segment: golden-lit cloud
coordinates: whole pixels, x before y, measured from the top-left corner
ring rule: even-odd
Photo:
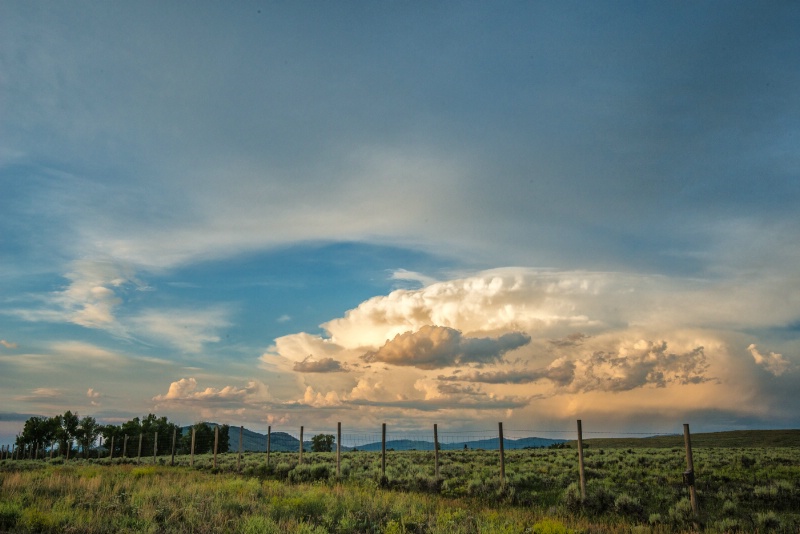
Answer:
[[[556,401],[571,406],[586,396],[594,399],[639,398],[673,399],[677,390],[683,398],[694,398],[698,409],[737,412],[736,395],[752,398],[752,404],[742,414],[764,413],[772,403],[764,385],[749,372],[753,361],[776,377],[792,372],[787,359],[778,353],[761,354],[753,345],[748,354],[739,349],[737,332],[720,327],[717,313],[702,314],[703,308],[685,312],[680,294],[691,295],[689,301],[698,302],[703,293],[718,295],[718,288],[691,283],[685,288],[668,279],[609,273],[555,272],[519,268],[487,271],[469,277],[431,284],[418,289],[402,289],[366,300],[339,318],[324,323],[325,337],[302,332],[281,337],[262,357],[263,362],[283,363],[277,368],[298,371],[297,402],[308,406],[430,412],[470,407],[475,417],[510,409],[518,417]],[[655,409],[653,403],[596,402],[590,410],[615,418],[634,417],[646,406]],[[312,372],[337,370],[346,367],[349,373]]]
[[[756,364],[762,367],[774,376],[779,376],[787,372],[790,368],[790,363],[783,355],[773,352],[765,355],[758,351],[756,344],[749,344],[748,349]]]
[[[631,347],[624,347],[614,352],[597,351],[577,359],[558,358],[544,368],[503,371],[477,372],[446,377],[445,380],[501,384],[505,383],[520,384],[535,382],[546,379],[558,387],[573,393],[597,390],[614,392],[630,390],[648,385],[664,387],[670,384],[698,384],[712,379],[706,374],[709,366],[702,346],[688,352],[676,353],[668,350],[667,343],[641,340]]]
[[[262,402],[270,399],[268,387],[263,383],[253,380],[243,387],[225,386],[221,388],[208,387],[199,390],[198,381],[192,377],[178,380],[171,383],[167,393],[153,397],[153,401],[160,403],[176,403],[221,404]]]
[[[296,362],[293,367],[293,371],[304,373],[321,373],[342,372],[347,371],[347,367],[332,358],[323,358],[319,360],[315,360],[310,356],[301,362]]]
[[[507,352],[518,348],[530,342],[530,337],[518,332],[508,333],[496,338],[464,338],[459,331],[451,328],[427,325],[414,332],[408,332],[397,335],[377,350],[366,353],[362,358],[365,362],[381,362],[403,366],[411,366],[426,370],[470,364],[484,364],[499,360]]]

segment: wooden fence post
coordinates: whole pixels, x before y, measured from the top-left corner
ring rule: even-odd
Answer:
[[[213,461],[213,466],[215,470],[217,467],[217,453],[218,449],[219,433],[219,428],[218,424],[215,428],[214,448]]]
[[[124,435],[123,450],[123,458],[127,458],[127,444],[129,436],[126,434]]]
[[[153,464],[156,464],[157,448],[157,446],[158,432],[154,432],[154,439],[153,458]]]
[[[240,426],[239,439],[239,445],[237,461],[237,471],[241,471],[241,464],[243,445],[243,426]]]
[[[381,461],[382,481],[386,479],[386,423],[382,423],[382,445],[381,452],[382,456]]]
[[[582,438],[582,421],[577,419],[577,441],[579,465],[579,473],[581,496],[581,500],[585,502],[586,496],[586,484],[584,462],[584,458]]]
[[[72,443],[70,439],[66,440],[66,444],[67,448],[66,453],[66,460],[69,461],[70,457],[71,448]]]
[[[340,463],[341,457],[341,422],[337,422],[336,454],[336,471],[337,477],[341,477],[341,467]]]
[[[699,514],[699,508],[695,486],[695,477],[692,451],[689,424],[683,424],[687,464],[687,470],[684,474],[684,481],[689,487],[690,495],[690,499],[694,516],[697,517]]]
[[[196,434],[196,429],[194,425],[191,428],[191,438],[190,461],[190,467],[193,467],[194,461],[195,448]]]
[[[139,440],[138,450],[137,457],[137,464],[140,463],[142,450],[143,435],[140,431]]]
[[[439,449],[438,432],[438,428],[437,424],[433,424],[434,442],[434,454],[435,474],[435,478],[438,479],[440,478],[439,463]]]
[[[268,426],[267,439],[266,460],[266,464],[268,467],[270,463],[271,441],[271,426]]]
[[[176,442],[177,440],[177,427],[174,427],[173,430],[172,448],[171,453],[171,465],[174,466],[175,464]]]
[[[109,462],[110,464],[113,459],[114,445],[114,437],[112,434],[111,443],[109,457]]]
[[[300,428],[299,450],[299,458],[298,463],[302,465],[303,447],[303,434],[304,428],[302,425]]]
[[[500,469],[501,483],[505,484],[505,468],[504,447],[503,424],[499,421],[499,440],[500,462]]]

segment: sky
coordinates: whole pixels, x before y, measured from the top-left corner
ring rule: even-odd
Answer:
[[[115,424],[154,413],[184,425],[204,419],[261,430],[380,428],[478,430],[504,425],[548,437],[542,429],[572,430],[581,418],[584,430],[624,434],[719,430],[800,427],[800,170],[800,6],[795,2],[369,2],[46,2],[10,0],[0,5],[0,442],[7,444],[30,415],[52,416],[69,410]]]

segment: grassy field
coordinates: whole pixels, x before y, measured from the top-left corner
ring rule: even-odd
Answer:
[[[800,532],[800,447],[702,447],[692,437],[701,517],[694,519],[681,476],[686,466],[681,437],[678,443],[655,447],[606,446],[607,441],[591,441],[586,453],[587,499],[580,497],[576,451],[571,449],[541,449],[506,451],[506,481],[500,481],[498,451],[441,451],[439,480],[434,477],[433,452],[389,452],[385,480],[381,476],[380,453],[349,452],[342,455],[341,476],[337,478],[334,453],[305,453],[303,464],[297,464],[297,453],[273,453],[267,466],[264,453],[245,453],[240,465],[236,454],[220,455],[216,470],[211,455],[196,456],[193,468],[186,456],[176,457],[176,467],[169,466],[169,457],[143,458],[139,465],[134,460],[0,461],[0,531],[21,532],[286,532],[564,533],[681,532]]]

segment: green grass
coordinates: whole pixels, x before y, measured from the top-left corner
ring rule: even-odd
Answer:
[[[588,496],[581,498],[575,449],[537,449],[506,452],[506,480],[500,480],[498,451],[441,451],[439,479],[434,478],[433,452],[392,452],[387,455],[386,479],[382,477],[380,453],[352,452],[342,454],[342,475],[337,477],[334,453],[305,453],[300,465],[296,453],[273,453],[268,467],[264,453],[245,453],[238,473],[236,453],[219,455],[216,470],[211,456],[196,456],[194,467],[189,467],[189,456],[177,456],[175,468],[168,465],[170,457],[148,458],[137,464],[135,460],[7,461],[0,462],[0,532],[327,532],[350,533],[382,532],[459,533],[498,532],[518,533],[687,532],[699,529],[708,532],[800,532],[800,447],[695,447],[694,458],[701,515],[694,519],[682,477],[686,460],[681,441],[678,446],[651,448],[588,447],[585,456]]]

